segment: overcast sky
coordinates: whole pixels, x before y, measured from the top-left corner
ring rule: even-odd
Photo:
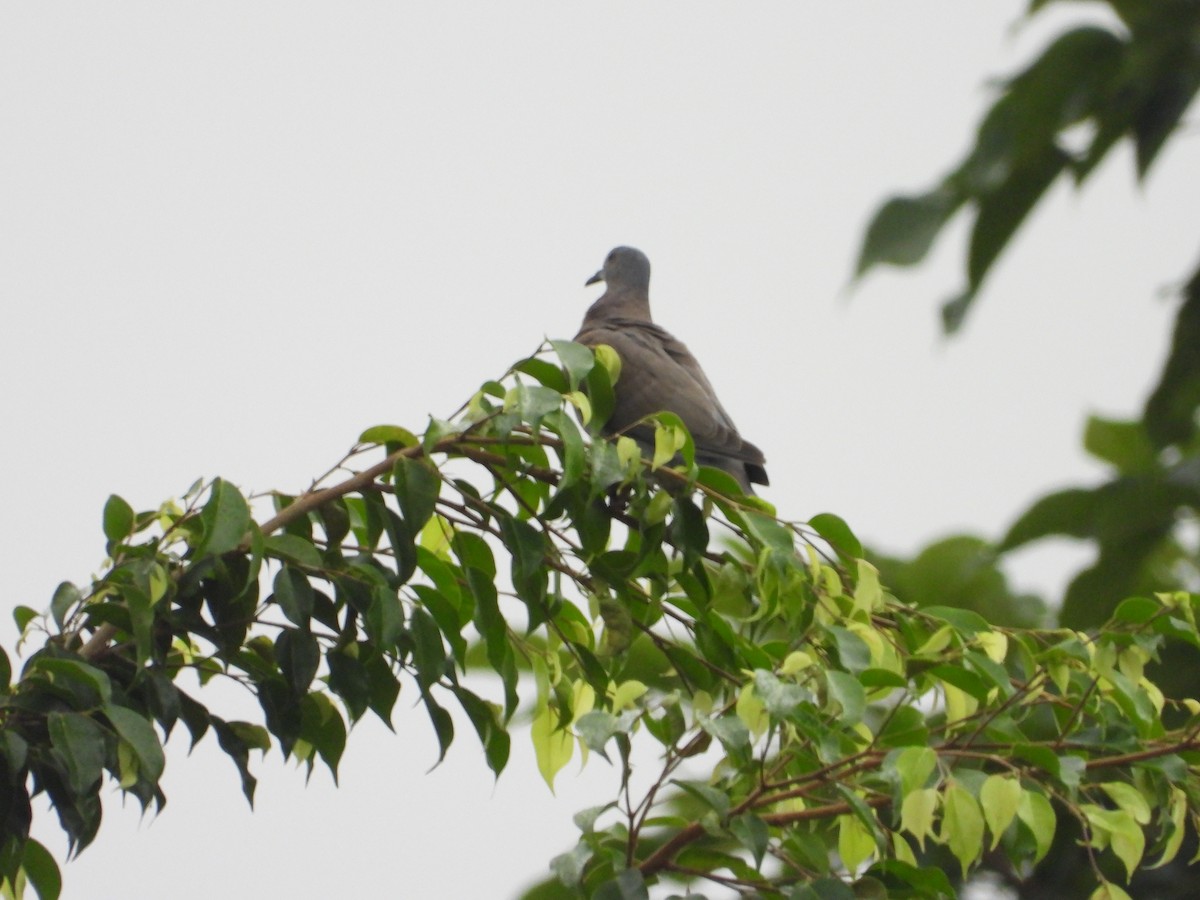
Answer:
[[[1077,195],[1063,184],[998,265],[962,336],[947,342],[938,333],[936,302],[960,288],[962,228],[917,273],[875,274],[850,297],[845,291],[864,223],[889,192],[923,190],[959,158],[988,96],[987,79],[1008,72],[1086,5],[1068,4],[1034,28],[1015,30],[1023,2],[637,3],[124,2],[6,3],[0,10],[0,240],[2,466],[8,481],[0,534],[7,604],[44,608],[60,579],[84,583],[103,558],[100,510],[111,492],[147,509],[216,474],[249,490],[299,490],[341,456],[366,426],[390,421],[418,430],[549,337],[570,337],[599,288],[582,286],[614,244],[636,245],[652,258],[654,315],[694,350],[744,434],[766,451],[773,485],[765,494],[788,519],[835,511],[878,548],[902,553],[961,529],[995,537],[1034,496],[1101,476],[1078,447],[1085,414],[1135,415],[1163,360],[1173,306],[1161,296],[1194,265],[1199,154],[1194,136],[1172,142],[1147,185],[1136,188],[1126,147]],[[495,785],[467,728],[439,770],[429,722],[403,693],[394,734],[367,720],[350,737],[339,790],[272,757],[261,763],[257,811],[247,809],[232,766],[207,740],[188,758],[182,731],[169,745],[165,813],[151,822],[111,792],[98,841],[64,871],[70,900],[280,896],[511,897],[575,841],[572,813],[610,798],[615,776],[595,757],[582,779],[565,770],[553,798],[539,781],[525,737]],[[1061,548],[1024,553],[1013,568],[1019,585],[1053,593],[1084,556]],[[64,846],[42,804],[37,835],[57,851]],[[0,640],[11,651],[16,631],[5,613]]]

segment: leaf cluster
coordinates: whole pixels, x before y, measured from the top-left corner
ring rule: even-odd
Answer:
[[[58,865],[29,834],[32,795],[46,793],[75,853],[87,847],[102,822],[102,785],[114,784],[146,806],[162,807],[163,741],[182,722],[194,743],[213,735],[253,801],[252,753],[272,750],[335,776],[353,723],[369,713],[388,723],[401,691],[424,706],[444,757],[456,738],[453,706],[469,721],[487,766],[498,776],[508,764],[515,715],[526,709],[539,769],[549,784],[574,756],[618,766],[623,786],[610,803],[579,815],[579,842],[552,862],[556,876],[536,896],[647,896],[652,885],[712,886],[781,897],[868,895],[943,897],[989,854],[1004,854],[1016,870],[1045,854],[1064,817],[1077,824],[1098,880],[1112,891],[1147,859],[1170,860],[1200,811],[1200,781],[1194,772],[1200,703],[1167,701],[1145,671],[1169,640],[1199,645],[1193,594],[1129,599],[1098,633],[999,627],[972,612],[936,604],[916,608],[890,595],[848,524],[830,513],[789,524],[721,472],[696,467],[687,431],[674,416],[657,419],[654,459],[627,438],[594,439],[619,369],[614,357],[557,341],[480,389],[459,413],[416,434],[396,426],[373,427],[327,477],[302,495],[272,495],[269,516],[223,479],[195,484],[180,502],[142,513],[113,496],[102,517],[110,564],[88,587],[60,586],[47,619],[18,609],[28,640],[41,628],[47,636],[16,679],[5,661],[0,699],[1,876],[13,895],[28,881],[44,900],[59,894]],[[260,706],[256,721],[227,720],[204,702],[203,687],[217,678],[244,686]]]

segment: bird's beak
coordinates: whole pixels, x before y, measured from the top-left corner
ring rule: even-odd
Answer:
[[[598,271],[585,282],[585,286],[588,286],[598,282],[604,281],[604,275],[603,270]]]

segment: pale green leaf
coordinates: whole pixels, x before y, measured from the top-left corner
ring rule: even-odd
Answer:
[[[895,755],[893,764],[901,780],[901,791],[906,794],[918,789],[925,787],[937,764],[937,755],[932,748],[924,746],[915,746],[906,748]]]
[[[939,791],[935,788],[922,788],[906,793],[901,808],[901,828],[911,834],[918,842],[924,852],[926,837],[933,836],[934,817],[939,803]]]
[[[983,852],[984,820],[978,801],[966,790],[956,783],[951,783],[946,789],[943,800],[944,806],[940,840],[946,844],[960,863],[965,878],[971,865]]]
[[[843,815],[838,817],[838,852],[844,866],[852,873],[856,873],[863,864],[874,855],[876,848],[875,837],[855,815]]]
[[[1023,794],[1019,780],[1015,776],[994,774],[986,779],[980,791],[980,800],[987,825],[992,834],[991,848],[995,849],[1005,831],[1016,816]]]
[[[574,748],[574,741],[570,732],[558,727],[558,716],[548,705],[540,709],[531,724],[531,736],[539,772],[553,793],[555,776],[570,762]]]
[[[1145,798],[1134,786],[1121,782],[1107,782],[1099,785],[1118,807],[1126,812],[1140,825],[1147,825],[1151,819],[1151,807]]]

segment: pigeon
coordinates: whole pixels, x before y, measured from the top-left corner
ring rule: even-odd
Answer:
[[[678,415],[693,436],[696,463],[724,470],[735,478],[745,494],[753,494],[752,484],[769,485],[763,453],[757,446],[742,438],[696,359],[681,342],[652,320],[649,305],[650,261],[644,253],[631,247],[617,247],[609,253],[602,268],[585,283],[589,285],[603,280],[607,290],[589,307],[575,341],[591,347],[607,343],[620,356],[622,367],[615,387],[615,407],[604,428],[605,435],[629,434],[648,452],[653,446],[653,429],[641,421],[654,413],[666,411]]]

